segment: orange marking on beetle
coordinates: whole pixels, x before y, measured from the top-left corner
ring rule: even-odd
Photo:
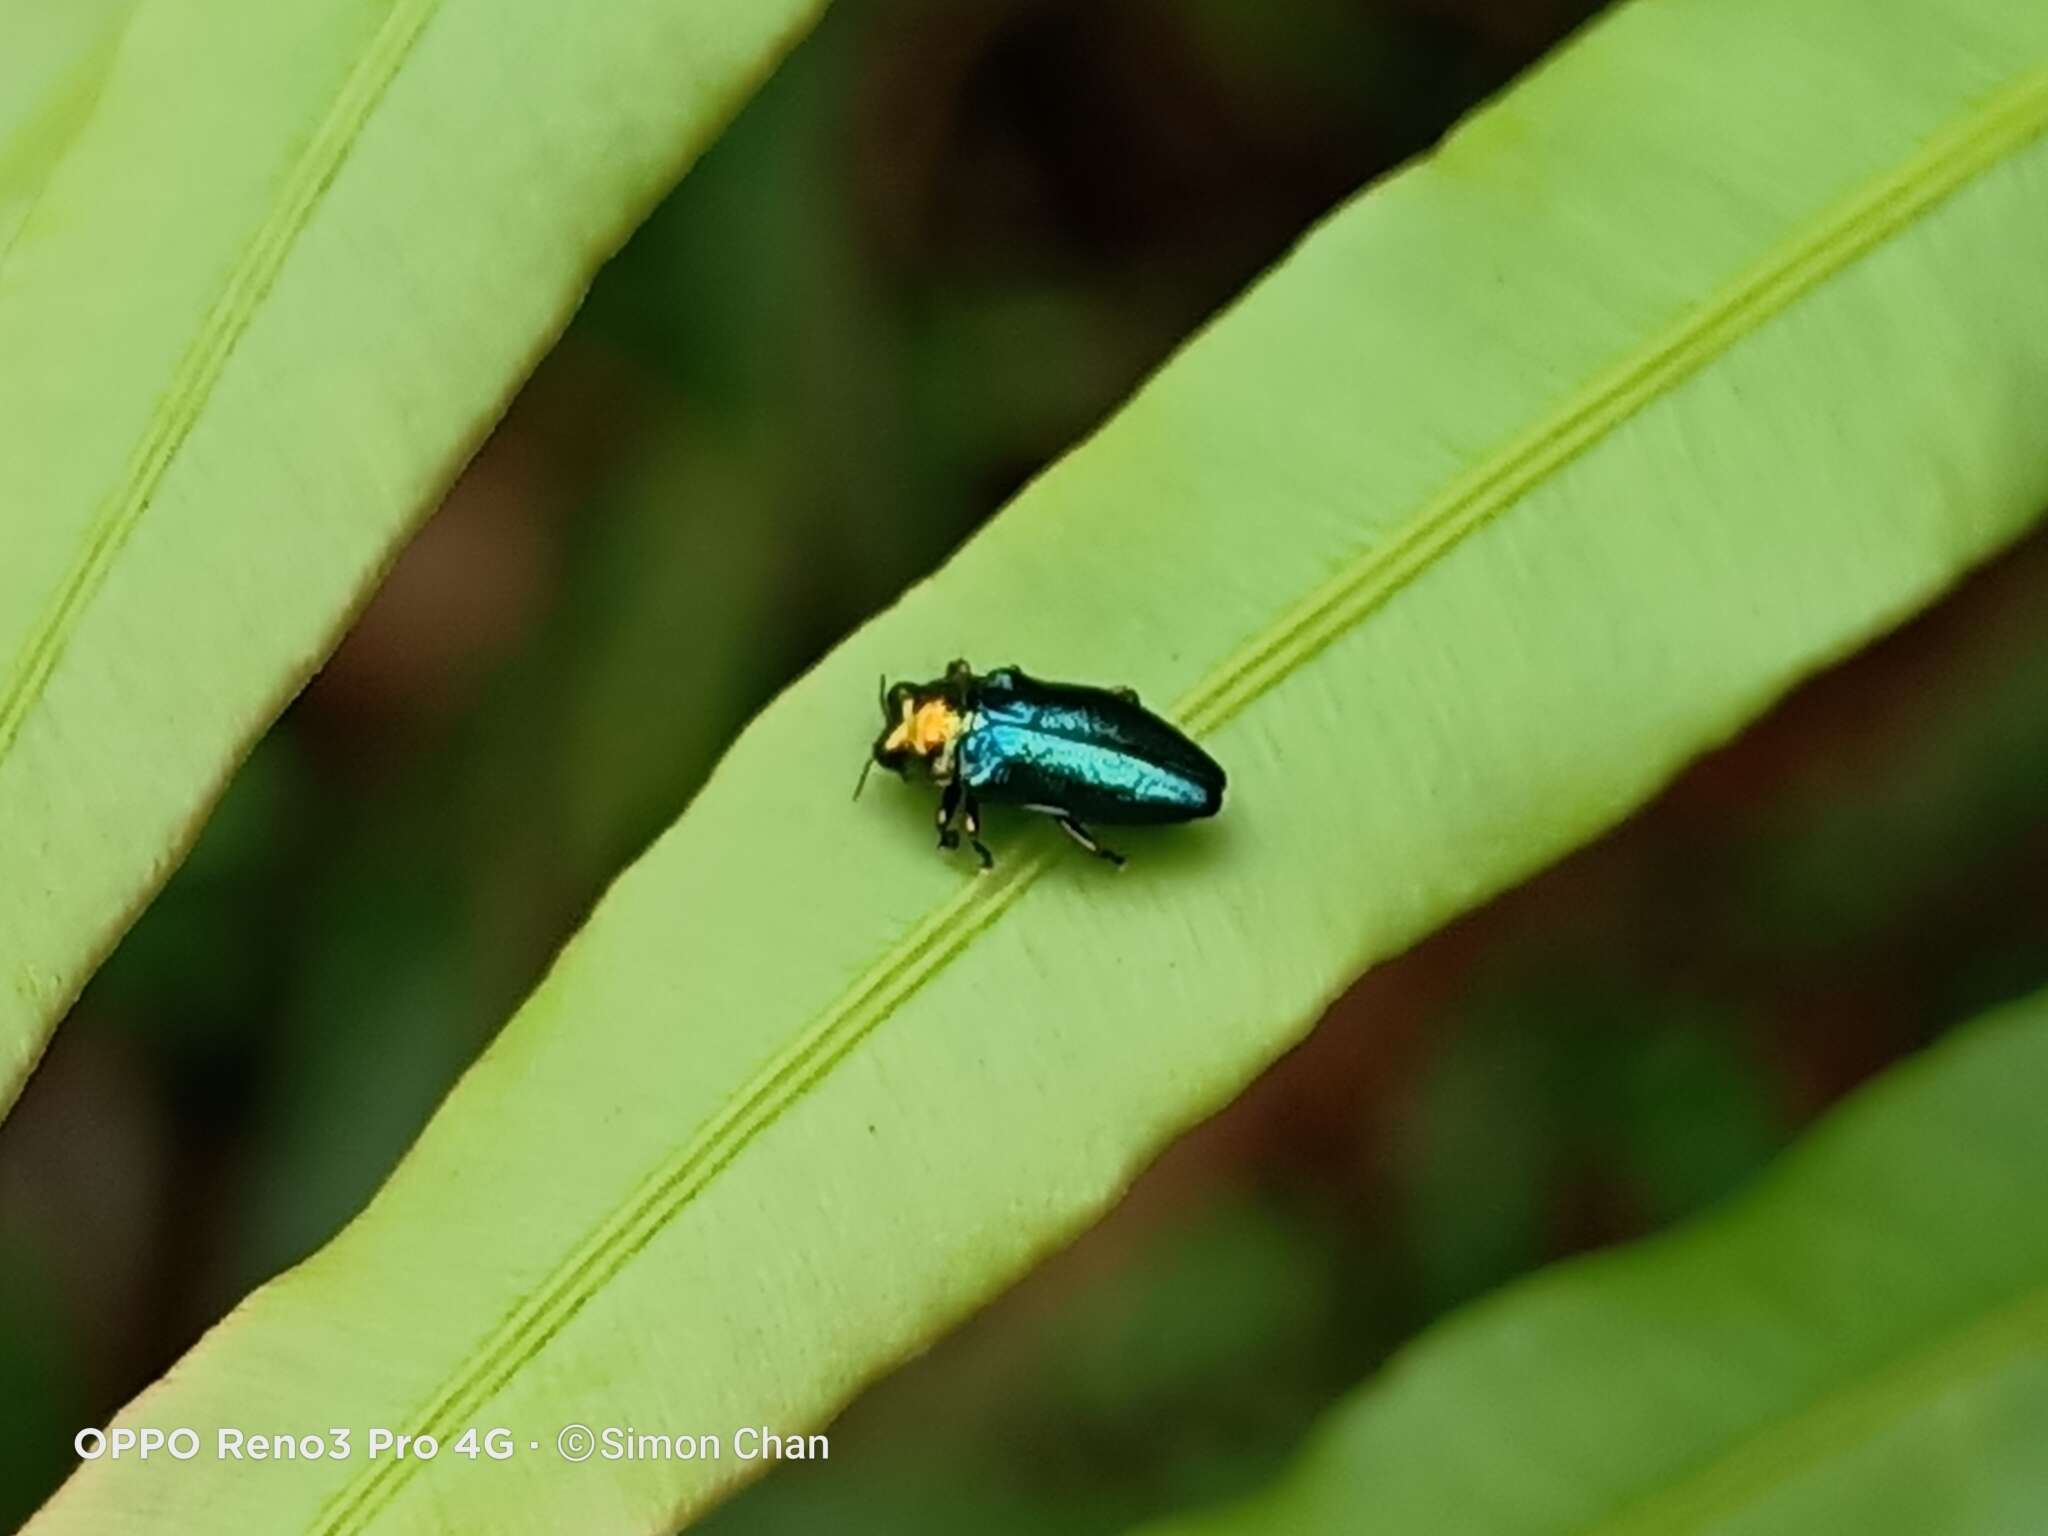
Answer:
[[[964,727],[964,717],[942,697],[931,697],[921,701],[905,698],[902,707],[902,719],[885,740],[884,749],[888,751],[910,751],[922,757],[931,758],[941,753],[957,739]]]

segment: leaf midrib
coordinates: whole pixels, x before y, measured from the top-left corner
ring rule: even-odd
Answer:
[[[1720,1516],[1753,1503],[1766,1492],[1881,1433],[1944,1389],[1965,1383],[2013,1361],[2021,1349],[2048,1350],[2048,1286],[2037,1286],[1972,1324],[1945,1335],[1929,1347],[1838,1386],[1796,1412],[1769,1421],[1677,1481],[1580,1530],[1579,1536],[1648,1536],[1696,1530]]]
[[[240,254],[147,423],[124,472],[88,522],[81,549],[20,651],[0,698],[0,764],[8,757],[80,622],[205,409],[239,341],[259,311],[291,251],[441,0],[397,0],[347,76],[324,118],[285,179],[278,196]]]
[[[1741,277],[1589,381],[1562,405],[1433,497],[1389,541],[1361,553],[1218,666],[1170,711],[1195,735],[1210,733],[1358,622],[1452,547],[1650,404],[1987,170],[2048,132],[2048,68],[2024,75],[1747,270]],[[487,1403],[738,1155],[898,1006],[1016,903],[1051,861],[1041,852],[973,882],[922,920],[736,1093],[691,1141],[657,1168],[571,1252],[554,1274],[519,1300],[406,1426],[414,1434],[444,1435]],[[343,1536],[364,1530],[417,1468],[408,1460],[378,1460],[338,1490],[313,1519],[313,1536]]]

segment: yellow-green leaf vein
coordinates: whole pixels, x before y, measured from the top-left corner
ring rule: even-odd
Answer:
[[[258,227],[180,363],[118,483],[92,517],[79,555],[56,589],[47,611],[33,628],[0,695],[0,760],[9,753],[64,651],[69,636],[106,577],[202,412],[239,340],[260,307],[297,239],[438,5],[439,0],[397,0],[283,184],[278,199]]]

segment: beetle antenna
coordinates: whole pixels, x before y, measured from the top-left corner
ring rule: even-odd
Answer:
[[[888,706],[888,690],[887,673],[878,673],[878,704],[886,718]],[[874,759],[871,754],[864,763],[852,798],[857,801],[860,797],[869,773],[874,765]]]

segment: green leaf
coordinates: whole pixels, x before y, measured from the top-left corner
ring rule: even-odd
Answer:
[[[405,535],[438,495],[572,309],[591,273],[817,9],[822,0],[624,0],[592,9],[520,0],[221,0],[0,2],[0,454],[0,1110],[10,1103],[57,1016],[182,852],[233,765],[317,664]]]
[[[1923,0],[1870,25],[1864,0],[1653,0],[1621,9],[1418,165],[1343,210],[928,582],[833,653],[745,731],[686,814],[620,880],[364,1213],[325,1250],[256,1294],[123,1415],[123,1422],[433,1432],[507,1426],[513,1460],[355,1458],[277,1466],[92,1464],[56,1498],[37,1531],[252,1529],[311,1532],[665,1530],[752,1472],[735,1433],[806,1428],[1102,1211],[1166,1139],[1237,1092],[1362,968],[1608,825],[1797,680],[1932,597],[2024,527],[2048,496],[2039,404],[2048,378],[2048,13],[2033,0]],[[1132,865],[1116,875],[1022,816],[992,818],[993,877],[933,853],[929,798],[888,780],[847,801],[873,729],[875,674],[930,674],[955,655],[1134,686],[1203,735],[1234,776],[1217,822],[1117,837]],[[559,1462],[550,1448],[565,1424],[722,1436],[718,1459]]]
[[[0,0],[0,33],[8,42],[0,58],[0,260],[16,238],[63,147],[90,109],[110,65],[121,27],[136,0],[82,0],[57,7],[32,0]]]
[[[1226,1511],[1149,1528],[1164,1536],[1393,1530],[1482,1536],[1704,1532],[1969,1535],[2039,1528],[2048,1494],[2039,1448],[2048,1429],[2048,1214],[2037,1175],[2048,1155],[2039,1086],[2048,1074],[2048,992],[1972,1026],[1860,1094],[1794,1150],[1754,1192],[1671,1236],[1555,1268],[1462,1312],[1427,1335],[1333,1415],[1294,1469],[1262,1497]]]

